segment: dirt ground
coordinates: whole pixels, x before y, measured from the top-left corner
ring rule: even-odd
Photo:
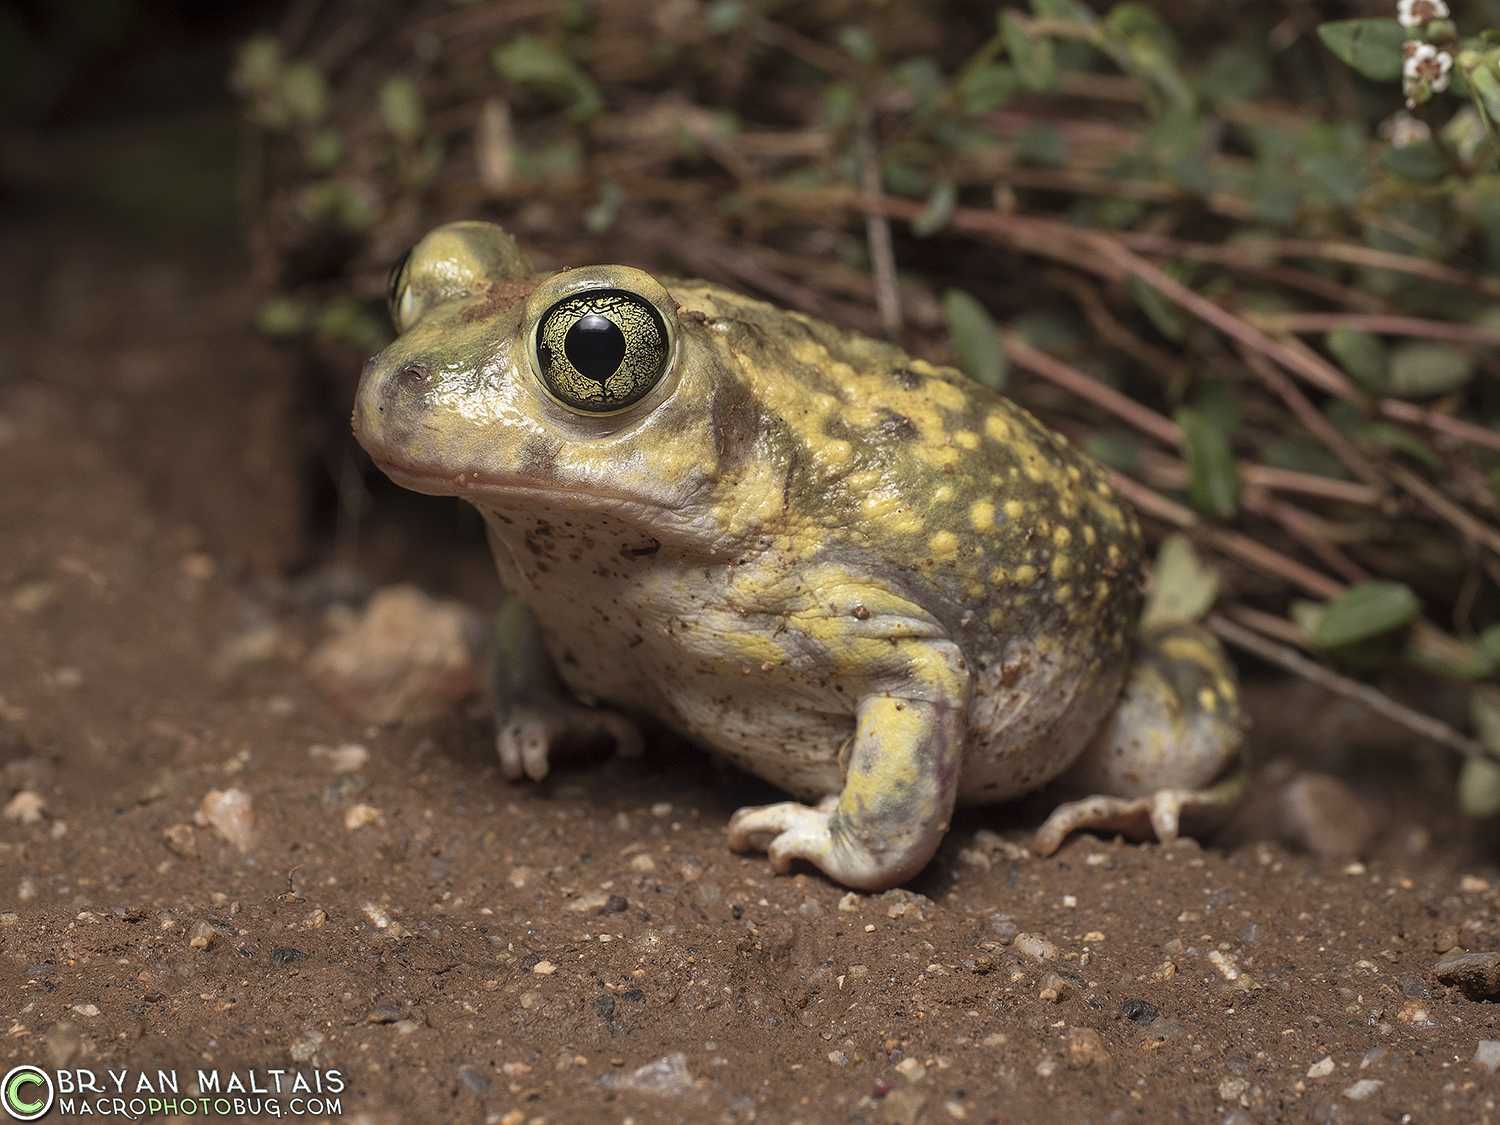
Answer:
[[[1436,982],[1439,950],[1500,950],[1494,830],[1462,822],[1445,798],[1454,767],[1357,711],[1278,680],[1252,680],[1258,796],[1217,844],[1138,845],[1079,836],[1046,861],[1022,848],[1041,804],[964,813],[932,866],[908,889],[852,896],[813,873],[775,878],[763,857],[731,854],[723,830],[733,808],[766,798],[764,786],[661,738],[638,763],[601,758],[557,769],[542,785],[501,779],[482,714],[376,729],[340,719],[307,683],[303,656],[325,634],[328,607],[402,579],[489,608],[499,594],[458,512],[413,504],[365,521],[352,570],[331,568],[329,546],[308,523],[298,361],[252,334],[250,297],[232,246],[123,244],[62,226],[0,231],[0,706],[6,813],[0,832],[0,1069],[31,1062],[53,1073],[177,1070],[188,1093],[200,1068],[341,1083],[336,1116],[371,1122],[1032,1122],[1496,1121],[1496,1008]],[[256,837],[244,852],[193,818],[206,793],[233,786],[251,795]],[[1288,828],[1287,782],[1308,769],[1343,777],[1358,796],[1323,806]],[[1351,814],[1370,817],[1364,856],[1338,855]],[[1288,832],[1319,844],[1319,857],[1279,842]],[[368,758],[311,751],[357,744]]]

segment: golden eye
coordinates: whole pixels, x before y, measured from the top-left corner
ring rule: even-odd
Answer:
[[[669,336],[660,314],[650,302],[624,289],[599,289],[574,294],[555,303],[541,316],[535,335],[536,365],[545,388],[562,404],[578,411],[603,414],[620,411],[642,399],[661,379],[669,359]]]

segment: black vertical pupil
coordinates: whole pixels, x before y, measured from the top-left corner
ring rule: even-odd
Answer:
[[[592,312],[579,319],[565,334],[563,344],[565,355],[575,370],[588,379],[602,384],[617,371],[626,351],[626,338],[618,326],[602,315]]]

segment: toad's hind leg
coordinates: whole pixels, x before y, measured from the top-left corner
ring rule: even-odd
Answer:
[[[795,858],[806,859],[839,883],[865,890],[886,890],[914,876],[930,861],[947,829],[955,801],[968,698],[968,677],[956,647],[951,642],[904,640],[895,646],[905,659],[898,682],[901,694],[866,692],[857,703],[855,737],[848,759],[842,792],[812,807],[793,802],[740,809],[729,821],[730,844],[736,851],[765,848],[775,871],[786,874]]]
[[[1146,630],[1138,640],[1134,663],[1119,703],[1099,732],[1058,783],[1063,791],[1086,795],[1058,806],[1035,836],[1034,847],[1041,854],[1052,854],[1072,830],[1086,829],[1155,838],[1168,843],[1185,832],[1204,831],[1225,820],[1246,791],[1250,766],[1241,751],[1244,729],[1234,668],[1215,639],[1201,623],[1176,621]]]
[[[613,711],[581,705],[566,691],[546,650],[534,617],[519,599],[512,597],[505,602],[496,617],[493,675],[497,748],[503,775],[512,780],[526,776],[538,781],[548,775],[552,750],[564,744],[580,744],[603,737],[614,740],[618,753],[631,758],[642,752],[642,738],[633,723]]]

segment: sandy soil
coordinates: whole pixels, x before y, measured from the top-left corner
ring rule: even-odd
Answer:
[[[297,363],[249,332],[250,301],[229,248],[126,246],[58,231],[0,234],[9,269],[0,285],[0,756],[9,804],[0,827],[0,1064],[77,1071],[178,1069],[187,1093],[199,1068],[340,1082],[339,1115],[372,1122],[757,1122],[1496,1121],[1497,1078],[1475,1056],[1480,1040],[1500,1039],[1494,1008],[1436,982],[1437,949],[1497,950],[1494,832],[1461,822],[1444,801],[1452,766],[1362,716],[1279,680],[1253,683],[1261,794],[1217,847],[1138,845],[1080,837],[1045,861],[1020,848],[1041,807],[967,813],[917,883],[881,896],[850,895],[813,873],[782,877],[725,847],[726,816],[765,788],[661,737],[639,763],[597,758],[558,770],[542,785],[500,779],[482,714],[377,729],[339,719],[309,686],[302,665],[331,605],[372,584],[407,579],[490,606],[497,595],[471,539],[434,537],[397,516],[368,525],[358,558],[363,586],[330,569],[307,523]],[[1310,767],[1351,777],[1375,832],[1363,858],[1307,855],[1276,841],[1285,780]],[[256,835],[243,851],[193,818],[207,792],[233,788],[250,795]],[[369,752],[361,757],[309,753],[356,744]]]

